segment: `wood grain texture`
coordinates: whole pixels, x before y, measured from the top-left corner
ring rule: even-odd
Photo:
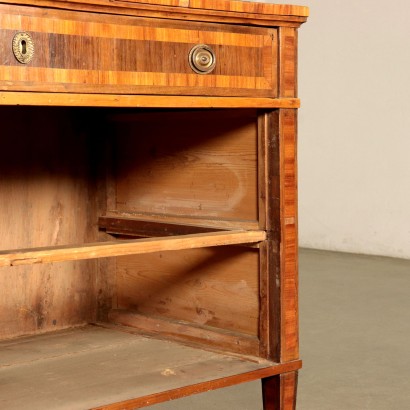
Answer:
[[[279,96],[284,98],[297,97],[297,36],[298,34],[295,28],[281,27],[279,30],[279,61],[280,59],[279,68]]]
[[[262,301],[261,321],[262,325],[261,340],[261,345],[265,346],[267,357],[272,358],[277,361],[281,361],[281,321],[282,317],[281,310],[281,242],[282,238],[281,223],[281,199],[282,195],[281,186],[281,151],[279,123],[280,110],[265,114],[263,125],[263,138],[264,142],[263,161],[265,165],[265,178],[261,186],[262,191],[267,199],[265,205],[265,221],[268,240],[261,248],[261,260],[265,270],[262,272],[261,283],[265,292]]]
[[[84,11],[90,11],[98,13],[123,14],[153,18],[224,23],[272,27],[277,26],[286,26],[297,27],[306,21],[309,11],[307,7],[282,5],[262,4],[235,2],[200,1],[188,4],[185,0],[177,6],[164,2],[159,1],[155,4],[143,1],[116,1],[108,2],[104,0],[37,0],[37,6]],[[32,0],[15,0],[14,4],[33,4]]]
[[[296,142],[297,138],[297,112],[294,110],[282,110],[280,115],[281,153],[281,226],[282,233],[281,236],[281,303],[282,307],[281,332],[281,357],[283,361],[287,361],[297,359],[299,355],[298,316],[298,247],[297,224],[297,146]]]
[[[155,108],[300,108],[300,99],[282,99],[235,97],[207,97],[185,96],[173,96],[172,98],[165,96],[127,95],[83,94],[69,93],[48,93],[18,92],[6,91],[0,93],[0,105],[50,106],[98,107]]]
[[[136,311],[142,314],[184,321],[197,325],[202,325],[235,332],[257,337],[259,320],[259,287],[258,282],[259,270],[258,265],[259,259],[258,250],[240,247],[231,247],[217,248],[213,248],[164,253],[160,252],[138,257],[133,256],[118,258],[117,267],[118,308]]]
[[[270,330],[261,334],[268,338],[265,343],[267,347],[268,357],[278,361],[285,361],[298,359],[298,308],[297,221],[297,131],[296,125],[297,117],[296,110],[278,110],[265,116],[265,142],[266,148],[264,152],[266,165],[265,194],[268,199],[266,203],[266,226],[268,241],[261,249],[261,259],[266,266],[267,272],[266,279],[262,278],[261,282],[266,290],[265,299],[261,298],[263,313],[266,317],[263,321]],[[263,338],[260,343],[265,344]]]
[[[92,226],[96,216],[95,194],[89,161],[86,131],[79,120],[83,114],[77,110],[12,107],[3,107],[0,111],[2,159],[0,163],[0,249],[36,247],[97,240],[97,230]],[[94,261],[68,263],[64,265],[35,266],[10,268],[0,267],[0,287],[2,296],[0,306],[0,339],[19,335],[56,329],[88,322],[95,317],[95,298],[93,284],[98,270]]]
[[[172,400],[217,389],[231,386],[260,379],[299,369],[301,365],[300,360],[283,364],[278,364],[273,367],[263,369],[221,378],[210,382],[197,384],[184,388],[172,390],[135,399],[95,408],[91,410],[132,410],[137,408],[141,408],[166,401]],[[285,408],[285,410],[291,410],[291,408]]]
[[[134,408],[140,406],[136,402],[165,401],[164,390],[171,395],[186,395],[206,388],[213,389],[273,374],[291,368],[298,368],[298,362],[283,366],[267,361],[247,360],[243,357],[238,357],[192,348],[171,342],[152,339],[118,331],[91,326],[43,335],[0,342],[0,394],[2,407],[11,410],[27,408],[28,402],[31,410],[54,409],[58,410],[67,409],[73,410],[97,407],[109,408],[111,403],[120,402],[122,406],[116,408],[130,408],[129,403],[134,401]]]
[[[179,225],[183,225],[204,226],[212,228],[216,230],[258,230],[260,229],[258,221],[253,221],[237,219],[229,219],[192,217],[183,215],[175,215],[155,213],[122,212],[122,211],[111,210],[107,212],[107,217],[118,218],[134,218],[149,221],[154,224],[159,223],[167,223]]]
[[[112,310],[109,315],[110,322],[120,325],[136,328],[141,334],[157,336],[170,340],[174,340],[187,343],[192,346],[206,347],[233,353],[249,355],[259,357],[259,341],[257,337],[204,325],[200,325],[181,320],[174,320],[158,316],[148,316],[125,310]]]
[[[175,224],[136,219],[126,218],[100,217],[98,223],[100,228],[105,229],[106,232],[110,234],[115,234],[128,236],[151,237],[157,237],[181,235],[193,234],[219,231],[224,230],[211,227],[192,225],[187,225]]]
[[[17,250],[0,252],[0,283],[4,295],[0,309],[0,338],[102,320],[135,326],[129,333],[142,332],[203,347],[199,350],[158,340],[104,333],[110,343],[84,341],[80,334],[54,342],[46,337],[28,341],[0,345],[0,378],[6,380],[0,400],[8,408],[55,408],[62,407],[130,409],[263,377],[264,409],[295,409],[298,360],[297,195],[296,139],[297,127],[297,27],[306,20],[308,8],[221,0],[68,0],[15,0],[12,5],[0,0],[0,119],[5,122],[0,139],[4,158],[0,166],[0,248]],[[210,44],[215,51],[218,65],[211,75],[193,73],[187,61],[189,50],[198,43]],[[19,64],[11,52],[11,40],[17,31],[28,31],[35,42],[35,56],[28,65]],[[94,106],[100,110],[11,107],[5,105]],[[140,235],[149,239],[106,241],[110,235]],[[212,353],[206,350],[220,349],[240,354],[240,358]],[[42,265],[53,261],[65,261],[61,264]],[[258,248],[242,247],[257,242]],[[84,259],[105,258],[98,262]]]
[[[303,6],[270,4],[262,3],[253,3],[246,1],[209,0],[127,0],[132,3],[140,3],[158,5],[167,6],[182,7],[194,9],[215,10],[229,12],[254,13],[259,14],[275,14],[289,16],[296,15],[294,16],[308,17],[308,8]]]
[[[276,76],[272,75],[276,66],[276,50],[272,52],[272,37],[277,35],[263,29],[258,33],[246,29],[241,33],[236,27],[230,32],[219,30],[218,26],[194,23],[190,26],[168,27],[166,23],[158,21],[154,24],[126,17],[104,16],[103,21],[99,15],[70,12],[56,12],[51,10],[46,15],[40,9],[0,5],[0,52],[4,57],[0,66],[0,90],[21,91],[110,93],[125,94],[155,94],[245,96],[274,97],[277,93]],[[196,74],[190,67],[188,57],[190,49],[197,44],[208,44],[214,49],[217,62],[215,70],[209,75]],[[29,64],[22,65],[15,59],[10,47],[14,34],[18,31],[29,31],[34,43],[35,53]]]
[[[264,410],[296,410],[296,398],[297,388],[298,372],[294,371],[262,379],[262,389]]]
[[[117,211],[126,212],[167,214],[184,217],[208,218],[253,221],[258,220],[257,185],[257,134],[256,111],[252,110],[234,111],[220,110],[222,111],[174,112],[146,115],[123,115],[113,116],[112,125],[112,133],[116,148],[115,154],[117,189]]]
[[[99,258],[158,252],[200,248],[204,247],[251,243],[263,241],[266,237],[265,232],[261,231],[223,231],[219,232],[203,234],[182,235],[178,237],[154,238],[95,243],[74,246],[70,245],[64,245],[60,246],[0,251],[0,267],[38,264]]]

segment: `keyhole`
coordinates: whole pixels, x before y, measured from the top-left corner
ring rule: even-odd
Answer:
[[[33,42],[29,34],[24,32],[19,32],[14,36],[12,44],[12,48],[14,55],[19,62],[23,64],[26,64],[30,62],[34,54],[34,47]]]
[[[20,50],[21,54],[25,55],[27,52],[27,45],[26,40],[21,40],[20,45]]]

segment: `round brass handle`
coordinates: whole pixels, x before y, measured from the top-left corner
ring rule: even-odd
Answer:
[[[24,32],[20,32],[14,35],[12,42],[12,47],[15,58],[22,64],[26,64],[30,62],[34,55],[34,45],[33,41],[31,37],[28,33]]]
[[[216,57],[214,52],[210,46],[201,44],[202,45],[197,45],[192,48],[189,54],[189,63],[193,71],[199,74],[207,74],[211,73],[214,69],[216,65]]]

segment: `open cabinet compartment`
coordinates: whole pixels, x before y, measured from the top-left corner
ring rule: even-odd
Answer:
[[[182,390],[194,385],[197,392],[279,373],[284,368],[268,360],[261,316],[267,308],[263,293],[265,253],[259,244],[266,240],[264,190],[260,173],[263,168],[263,112],[255,110],[149,110],[31,107],[1,107],[3,160],[0,164],[1,181],[0,185],[1,221],[0,285],[3,291],[0,321],[0,373],[9,381],[1,385],[0,403],[10,409],[28,401],[34,389],[38,392],[32,408],[43,408],[50,402],[54,408],[89,408],[130,400],[132,408],[183,395]]]
[[[131,1],[83,0],[76,1],[16,0],[12,3],[0,0],[0,109],[2,158],[0,169],[0,408],[15,409],[131,409],[260,378],[264,410],[295,410],[298,371],[299,367],[297,244],[297,107],[297,28],[307,20],[307,7],[222,0],[215,2],[175,0]]]

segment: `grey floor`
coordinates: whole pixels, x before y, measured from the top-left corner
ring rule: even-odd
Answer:
[[[301,356],[305,365],[300,373],[297,410],[410,410],[410,260],[405,260],[310,250],[300,250],[300,328]],[[153,410],[262,410],[260,384],[254,382],[148,407]]]

